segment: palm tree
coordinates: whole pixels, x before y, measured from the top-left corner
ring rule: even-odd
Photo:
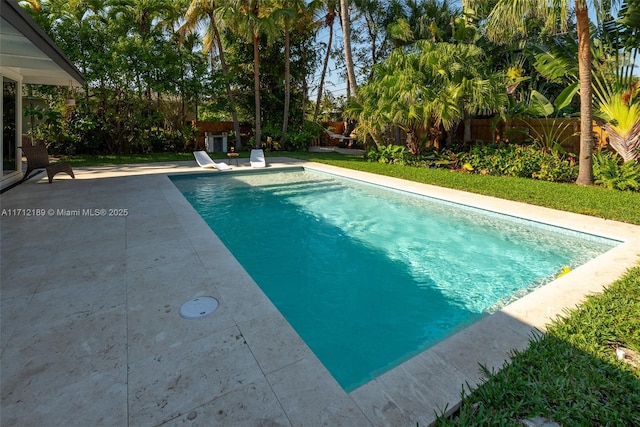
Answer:
[[[633,74],[634,66],[637,68],[636,62],[640,48],[640,3],[636,0],[624,0],[618,12],[617,20],[612,18],[602,24],[602,37],[613,49],[617,53],[616,60],[616,66],[625,72],[618,75],[618,79],[621,83],[631,78]]]
[[[358,102],[350,102],[349,116],[359,119],[359,130],[370,133],[374,139],[380,134],[384,125],[397,126],[405,130],[410,151],[415,154],[419,151],[416,138],[417,130],[421,128],[429,128],[431,143],[435,143],[441,126],[451,135],[456,125],[466,113],[492,112],[497,110],[497,106],[506,100],[506,92],[504,84],[497,76],[483,75],[477,71],[482,69],[483,53],[479,47],[472,45],[441,43],[431,43],[423,39],[410,48],[395,49],[387,60],[374,67],[373,78],[361,88]]]
[[[593,169],[592,165],[593,145],[593,122],[592,93],[591,54],[590,27],[588,12],[588,7],[585,0],[575,0],[575,11],[577,23],[578,39],[578,55],[580,86],[580,109],[581,113],[580,142],[579,173],[576,183],[582,185],[593,185]]]
[[[171,12],[172,5],[162,0],[113,0],[111,4],[114,14],[125,20],[131,27],[136,29],[136,33],[144,39],[150,38],[161,26],[157,24],[164,15]]]
[[[254,94],[255,114],[255,148],[261,148],[261,113],[260,90],[260,46],[262,34],[266,34],[269,39],[277,33],[277,29],[276,22],[273,18],[273,10],[262,0],[233,0],[221,8],[232,21],[234,27],[233,29],[250,41],[253,45]]]
[[[567,29],[568,13],[571,6],[569,0],[558,0],[550,2],[543,0],[498,0],[487,19],[487,34],[493,41],[508,41],[514,34],[526,32],[526,20],[533,18],[543,19],[545,23],[545,30],[551,32],[555,31],[559,28],[562,32]],[[573,10],[576,18],[578,42],[578,61],[580,88],[580,109],[581,115],[580,138],[579,172],[576,183],[582,185],[593,185],[592,157],[594,140],[592,130],[593,117],[592,94],[592,89],[590,24],[587,0],[574,0]],[[484,2],[480,0],[463,0],[463,8],[470,8],[481,7]],[[601,2],[594,1],[598,7]]]
[[[185,15],[185,22],[179,31],[183,31],[195,32],[200,24],[205,24],[203,41],[205,51],[207,51],[212,61],[216,53],[219,61],[222,72],[226,78],[226,91],[232,116],[236,148],[241,147],[241,140],[237,109],[234,95],[228,78],[229,73],[226,61],[224,48],[220,34],[220,30],[225,24],[222,14],[218,12],[219,6],[215,0],[192,0]]]
[[[351,28],[349,8],[349,0],[340,0],[340,15],[342,28],[345,62],[347,71],[348,87],[348,95],[351,97],[357,97],[357,87],[355,75],[355,70],[352,56],[351,41]]]
[[[155,65],[153,59],[154,43],[162,37],[162,31],[161,18],[171,13],[171,5],[161,0],[113,0],[108,7],[110,18],[120,25],[123,35],[122,40],[135,46],[141,47],[133,58],[133,67],[134,77],[140,98],[146,96],[147,102],[151,103],[152,97],[152,76],[155,72]]]
[[[317,97],[315,109],[314,111],[313,122],[316,122],[319,112],[324,90],[324,84],[332,47],[333,39],[333,26],[337,13],[336,14],[337,5],[336,0],[326,0],[326,5],[325,24],[329,30],[329,36],[321,74],[320,81],[317,93]]]
[[[436,135],[432,130],[439,128],[442,124],[446,127],[450,126],[454,118],[460,115],[458,104],[451,96],[453,87],[446,87],[424,78],[429,72],[429,67],[420,53],[397,49],[391,53],[388,59],[374,66],[372,79],[360,88],[358,100],[350,100],[346,113],[348,117],[358,120],[358,135],[370,135],[377,145],[384,144],[381,135],[387,127],[396,126],[406,132],[406,147],[413,154],[419,154],[420,146],[417,136],[418,129],[422,128],[429,129],[431,135]]]
[[[444,41],[449,41],[453,35],[452,21],[460,14],[451,6],[447,0],[438,1],[434,0],[427,0],[420,3],[411,3],[409,21],[415,30],[415,38],[429,40],[433,42]]]
[[[385,10],[385,6],[381,0],[352,0],[358,15],[360,15],[365,22],[365,26],[359,26],[365,28],[367,33],[367,37],[369,41],[369,58],[373,66],[378,62],[383,52],[384,44],[384,38],[385,34],[383,30],[389,15],[389,10]]]
[[[282,141],[285,142],[289,119],[289,112],[291,92],[290,59],[291,56],[290,51],[291,21],[294,20],[294,27],[300,30],[304,30],[310,23],[314,10],[320,6],[319,0],[313,1],[308,4],[300,0],[282,0],[281,9],[274,12],[274,19],[282,17],[284,25],[285,47],[285,66],[284,73],[285,93],[283,117],[282,132]]]
[[[470,116],[480,114],[490,114],[496,112],[507,100],[506,87],[502,73],[491,73],[486,65],[486,57],[484,52],[479,46],[472,44],[428,43],[424,41],[417,43],[421,50],[421,63],[426,64],[424,75],[431,84],[443,88],[438,93],[447,97],[458,105],[457,114],[452,116],[449,126],[444,125],[450,143],[461,119],[465,119],[465,134],[470,134]]]
[[[299,5],[292,5],[292,9],[284,9],[284,24],[285,46],[285,67],[284,72],[285,96],[283,110],[283,119],[281,137],[282,142],[286,142],[286,136],[288,125],[290,101],[290,27],[291,25],[290,20],[296,11],[294,8]],[[284,0],[284,7],[289,6],[289,0]]]

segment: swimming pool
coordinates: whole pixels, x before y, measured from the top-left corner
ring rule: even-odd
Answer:
[[[518,297],[553,279],[565,265],[575,268],[614,246],[615,242],[449,203],[305,170],[289,170],[280,172],[215,174],[203,176],[173,176],[172,180],[287,319],[345,390],[350,391]]]

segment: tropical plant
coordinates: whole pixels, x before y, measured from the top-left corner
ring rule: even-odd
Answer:
[[[42,0],[38,9],[27,9],[83,73],[86,83],[82,90],[71,89],[77,102],[72,110],[55,101],[69,96],[69,88],[55,88],[35,87],[31,89],[35,98],[47,103],[47,109],[61,113],[60,132],[49,134],[50,141],[55,140],[51,151],[83,153],[106,153],[147,152],[158,147],[172,147],[182,149],[192,142],[192,135],[184,126],[186,111],[202,97],[203,87],[209,81],[204,75],[207,59],[192,49],[199,44],[194,37],[185,38],[185,44],[178,43],[177,21],[186,8],[186,1],[152,0],[124,1],[106,0],[76,1]],[[170,142],[160,144],[153,142],[166,137]],[[41,123],[43,129],[48,125]]]
[[[396,49],[387,60],[375,66],[372,79],[361,88],[359,100],[351,100],[345,112],[346,117],[357,119],[359,139],[371,136],[377,145],[387,145],[381,137],[387,127],[392,126],[397,126],[405,130],[407,137],[406,143],[413,155],[419,153],[416,136],[418,127],[430,127],[432,123],[432,115],[429,109],[429,102],[433,102],[436,92],[432,85],[427,85],[419,69],[419,59],[417,54],[409,54],[403,49]],[[458,107],[454,103],[450,102],[454,109]]]
[[[347,116],[358,119],[359,134],[372,136],[377,144],[385,143],[378,137],[387,126],[398,126],[407,133],[407,146],[412,154],[419,154],[421,142],[418,138],[418,128],[428,129],[430,145],[437,144],[442,126],[451,136],[457,124],[467,114],[488,113],[497,110],[497,106],[506,100],[506,92],[500,74],[482,74],[483,51],[474,45],[435,43],[422,40],[409,47],[398,48],[392,52],[388,59],[374,66],[372,79],[361,88],[359,102],[351,102],[346,112]]]
[[[287,141],[287,146],[292,148],[297,151],[307,151],[312,142],[317,139],[322,131],[319,125],[313,122],[306,121],[303,126],[291,135],[291,136]]]
[[[399,145],[387,144],[388,145],[372,146],[365,154],[365,159],[370,162],[377,162],[385,164],[394,163],[401,161],[404,153],[404,147]]]
[[[564,159],[554,155],[546,154],[541,161],[539,171],[533,173],[532,178],[545,181],[560,182],[570,182],[576,179],[578,172],[578,167],[572,157]]]
[[[568,27],[568,18],[571,5],[569,0],[561,0],[550,2],[543,0],[498,0],[488,18],[487,33],[490,38],[497,41],[510,42],[513,35],[525,33],[527,20],[534,18],[541,19],[545,23],[544,30],[549,33],[554,33],[558,30],[565,31]],[[592,100],[592,91],[590,23],[588,12],[588,5],[586,0],[575,0],[573,10],[577,25],[579,83],[581,124],[580,129],[580,144],[579,173],[576,183],[583,185],[589,185],[593,183],[592,157],[593,145],[592,121],[593,117]],[[463,6],[481,6],[481,0],[463,0]],[[601,2],[596,1],[597,8],[601,6]]]
[[[438,167],[442,167],[452,169],[460,169],[468,171],[473,171],[474,169],[472,165],[468,162],[462,163],[462,159],[465,157],[463,152],[461,157],[461,155],[449,150],[445,150],[443,153],[439,154],[437,159],[434,161],[434,165]]]
[[[594,116],[599,120],[600,124],[611,136],[610,141],[615,149],[628,160],[635,154],[635,149],[627,149],[628,138],[632,136],[634,108],[631,104],[634,84],[633,71],[637,49],[633,43],[640,34],[640,29],[631,27],[635,15],[637,28],[640,23],[640,6],[635,12],[633,7],[628,8],[625,2],[618,12],[620,17],[616,20],[611,19],[608,12],[599,9],[598,16],[601,24],[596,35],[601,38],[592,42],[592,68],[594,103],[595,107]],[[546,48],[537,47],[538,51],[535,55],[535,69],[549,81],[557,83],[566,82],[578,82],[578,64],[572,52],[578,51],[574,41],[565,37],[562,44],[554,44]],[[624,123],[622,130],[618,123]]]
[[[594,153],[594,171],[595,183],[603,186],[607,188],[625,191],[640,191],[640,164],[634,161],[628,161],[620,164],[617,156],[613,153],[602,150]]]
[[[617,52],[615,64],[617,68],[622,68],[624,72],[619,74],[620,79],[627,81],[633,74],[633,67],[626,67],[625,64],[635,64],[640,50],[640,3],[636,0],[628,0],[621,2],[616,18],[609,16],[602,26],[602,35],[603,43],[608,45]]]
[[[605,122],[600,125],[607,133],[609,137],[609,143],[620,155],[625,162],[633,161],[640,158],[640,80],[637,80],[628,91],[624,92],[617,91],[612,93],[606,93],[598,98],[598,109],[596,115]]]
[[[534,116],[533,118],[528,118],[524,120],[527,125],[535,144],[541,149],[554,154],[559,155],[566,153],[562,145],[569,140],[572,135],[567,132],[572,126],[572,122],[559,120],[558,116],[571,102],[578,89],[577,82],[568,86],[552,103],[542,94],[536,90],[532,90],[529,99],[528,104],[523,110],[523,115]],[[546,119],[544,122],[535,116],[547,118],[552,115],[556,117],[549,123]]]
[[[635,61],[638,51],[638,43],[640,39],[640,3],[636,1],[625,1],[621,6],[618,19],[608,19],[602,26],[603,50],[610,51],[613,59],[599,68],[594,80],[594,91],[597,109],[595,114],[601,123],[601,127],[608,133],[610,145],[620,154],[625,162],[640,158],[640,79],[634,76]]]
[[[527,121],[528,129],[536,147],[546,152],[559,156],[566,154],[566,151],[562,145],[568,143],[573,135],[569,133],[573,126],[572,122],[555,118],[550,121],[543,121],[535,118]],[[537,122],[538,126],[532,124]]]

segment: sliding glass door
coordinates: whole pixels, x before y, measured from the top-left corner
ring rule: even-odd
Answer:
[[[18,82],[3,76],[2,109],[2,177],[15,173],[20,163],[17,158],[16,145],[18,130],[17,110],[18,106],[18,97],[20,94]]]

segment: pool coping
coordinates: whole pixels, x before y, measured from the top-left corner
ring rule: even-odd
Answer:
[[[459,407],[461,392],[477,386],[484,380],[480,365],[497,372],[509,359],[513,350],[524,350],[533,336],[543,331],[551,320],[565,313],[566,309],[579,305],[588,295],[600,292],[640,261],[640,227],[624,223],[572,213],[466,192],[331,166],[313,164],[305,167],[316,170],[468,206],[619,241],[619,245],[563,276],[539,288],[474,324],[350,393],[370,417],[375,415],[392,426],[397,420],[403,424],[415,420],[405,416],[411,412],[418,413],[422,407],[414,402],[429,400],[437,413],[451,413]],[[430,423],[434,420],[422,418],[415,421]],[[439,384],[438,389],[434,391],[427,384]],[[392,416],[384,412],[396,412]]]
[[[124,191],[132,215],[121,220],[128,229],[125,266],[131,286],[142,279],[136,275],[163,261],[162,249],[153,245],[155,237],[135,233],[139,225],[154,220],[157,210],[136,209],[136,199],[156,201],[172,224],[165,231],[173,237],[174,228],[184,235],[170,242],[177,247],[183,244],[197,255],[184,274],[200,269],[206,278],[194,288],[201,295],[213,295],[221,301],[219,311],[190,325],[187,330],[158,330],[158,335],[141,338],[143,346],[132,338],[136,325],[127,324],[126,375],[114,379],[118,387],[126,387],[124,417],[130,425],[187,423],[194,412],[201,418],[219,419],[221,407],[228,411],[222,425],[256,425],[267,419],[286,425],[430,425],[438,414],[452,412],[458,407],[462,391],[483,382],[482,365],[491,371],[500,369],[513,351],[526,348],[532,335],[544,330],[550,320],[579,304],[587,295],[599,292],[640,261],[640,226],[586,216],[321,164],[284,158],[269,158],[269,171],[281,167],[298,166],[515,216],[621,241],[620,245],[568,274],[536,290],[349,393],[343,390],[170,180],[168,175],[202,173],[192,162],[104,167],[76,168],[77,183],[64,176],[49,187],[36,178],[3,195],[3,205],[20,207],[32,192],[43,200],[75,200],[82,181],[94,180],[86,194],[104,195],[104,200],[116,200]],[[4,329],[15,328],[7,342],[3,337],[3,386],[23,369],[10,359],[18,333],[29,326],[17,317],[12,327],[3,313]],[[133,290],[122,305],[128,320],[139,315],[152,326],[173,317],[177,311],[141,310],[144,305],[132,307]],[[219,365],[226,388],[209,392],[199,383],[211,368]],[[21,409],[24,404],[6,405],[3,389],[3,412],[8,421],[15,413],[24,421],[38,412]],[[185,283],[155,290],[173,296],[182,294]],[[156,344],[160,332],[175,340],[167,349]],[[93,242],[75,241],[74,253],[91,250]],[[192,380],[191,389],[174,390],[181,377]],[[226,361],[215,357],[216,351],[232,352],[234,360]],[[108,218],[86,218],[91,227],[108,223]],[[177,349],[188,352],[187,361],[172,358]],[[165,372],[153,364],[162,360],[169,361]],[[121,406],[122,391],[110,405]],[[245,161],[235,170],[252,171]],[[221,344],[218,350],[208,349],[211,341]],[[17,221],[17,232],[26,232],[19,227],[29,227]],[[221,339],[231,334],[241,341]],[[75,412],[76,420],[82,420],[83,412]],[[97,408],[87,408],[86,418]],[[159,402],[170,402],[159,410]],[[119,411],[110,411],[113,418]]]
[[[461,402],[461,393],[475,387],[485,379],[480,366],[486,367],[490,372],[500,370],[509,359],[513,351],[527,348],[531,338],[545,329],[550,320],[581,303],[587,295],[599,292],[640,261],[640,227],[624,223],[577,214],[456,190],[312,162],[295,162],[295,166],[348,178],[498,213],[615,240],[622,243],[566,275],[539,288],[392,369],[348,393],[367,418],[377,425],[431,424],[435,419],[435,415],[453,413]],[[604,272],[602,264],[610,266]]]

